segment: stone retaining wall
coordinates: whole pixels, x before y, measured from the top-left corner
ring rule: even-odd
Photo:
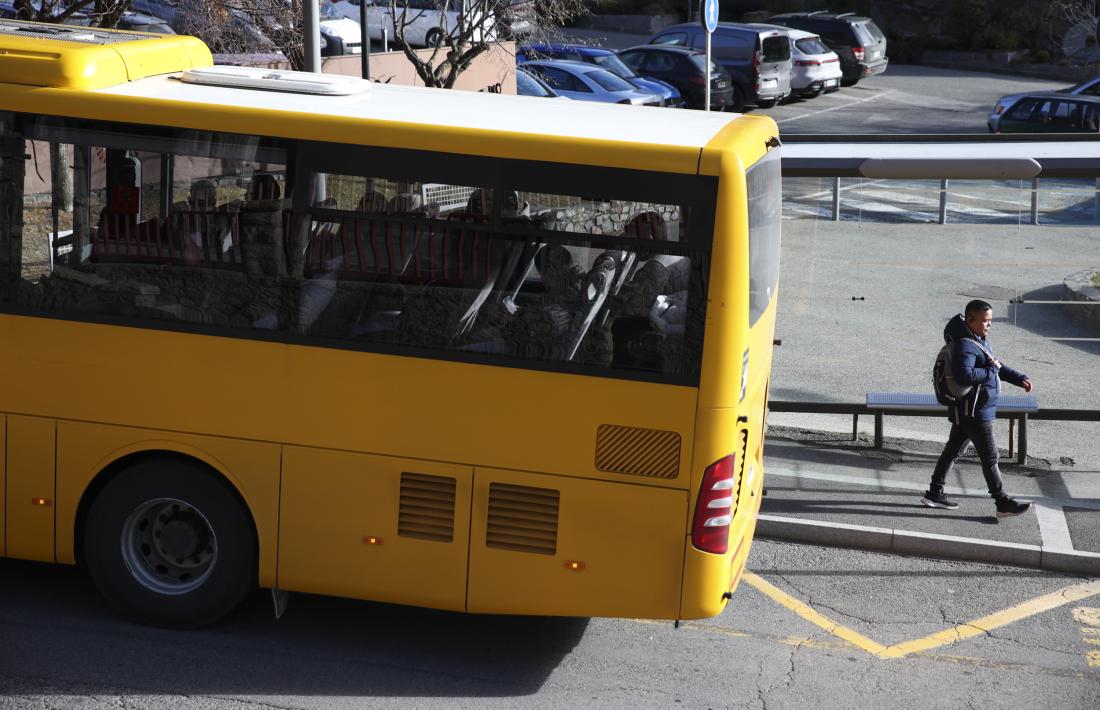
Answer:
[[[1100,267],[1093,267],[1066,277],[1064,280],[1065,300],[1070,301],[1086,301],[1096,305],[1076,305],[1066,306],[1069,310],[1070,315],[1079,322],[1100,329],[1100,290],[1095,287],[1092,282],[1093,275],[1100,272]]]

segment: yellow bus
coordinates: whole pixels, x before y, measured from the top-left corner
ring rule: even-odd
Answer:
[[[763,475],[762,445],[778,283],[781,193],[777,128],[768,117],[668,110],[373,84],[361,79],[213,65],[208,48],[192,38],[0,21],[0,452],[0,556],[84,566],[110,605],[139,622],[180,627],[207,625],[232,610],[257,586],[467,612],[688,619],[720,614],[741,577],[759,509]]]

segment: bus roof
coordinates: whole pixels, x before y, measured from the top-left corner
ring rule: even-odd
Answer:
[[[751,164],[763,152],[762,143],[778,133],[769,118],[715,113],[377,84],[357,96],[322,96],[292,92],[197,84],[180,81],[178,71],[211,65],[209,52],[198,39],[80,28],[97,36],[90,41],[49,35],[27,38],[27,23],[7,23],[25,26],[9,32],[0,25],[0,85],[4,110],[120,122],[325,141],[683,173],[698,173],[707,146],[727,145],[742,132],[756,144],[742,159]],[[35,69],[45,49],[54,57],[52,70]]]

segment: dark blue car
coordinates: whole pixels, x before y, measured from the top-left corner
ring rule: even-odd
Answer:
[[[678,90],[672,85],[660,80],[639,75],[622,61],[615,52],[606,49],[581,45],[551,43],[553,44],[532,44],[519,47],[516,52],[517,64],[528,60],[547,59],[561,59],[595,64],[617,76],[643,91],[659,97],[663,106],[682,107],[684,102]]]

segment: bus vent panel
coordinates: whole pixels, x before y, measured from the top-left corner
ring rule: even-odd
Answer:
[[[675,478],[679,472],[681,440],[679,433],[667,431],[603,424],[597,428],[596,449],[596,468],[601,471],[667,478]]]
[[[494,483],[490,486],[486,543],[488,547],[524,552],[553,555],[556,551],[560,491],[548,489]]]
[[[452,478],[405,472],[401,473],[400,503],[398,525],[398,536],[449,543],[453,541],[456,481]]]

